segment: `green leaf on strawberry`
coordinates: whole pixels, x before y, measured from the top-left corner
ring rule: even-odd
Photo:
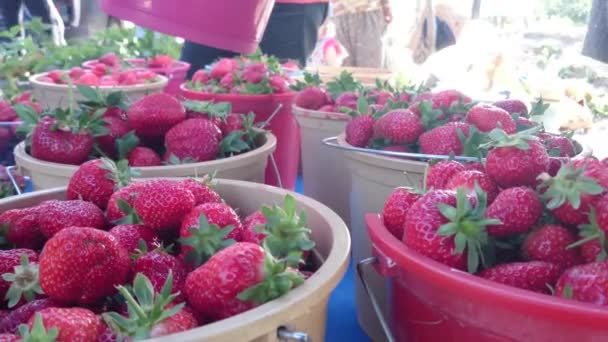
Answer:
[[[118,158],[119,160],[123,159],[127,159],[129,153],[139,145],[140,139],[136,135],[134,129],[123,136],[116,139],[115,143],[118,154]]]
[[[235,243],[235,240],[226,238],[234,228],[233,224],[225,227],[220,227],[215,224],[210,224],[205,214],[202,212],[199,218],[198,227],[189,227],[190,237],[183,237],[178,240],[181,244],[192,248],[193,249],[186,254],[186,261],[195,267],[202,265],[205,262],[218,251]]]
[[[540,97],[538,101],[532,103],[531,108],[529,115],[532,116],[542,116],[550,106],[551,105],[544,102],[542,97]]]
[[[305,71],[303,75],[304,81],[298,80],[297,79],[295,84],[290,86],[290,90],[291,89],[295,91],[300,91],[307,87],[312,86],[320,86],[322,83],[322,81],[319,74],[318,73],[314,73],[314,74],[307,71]]]
[[[591,207],[589,213],[589,224],[583,224],[578,226],[579,233],[582,239],[568,246],[567,245],[567,249],[575,248],[593,240],[597,240],[600,246],[601,246],[601,250],[596,259],[597,262],[606,260],[608,256],[608,243],[606,240],[606,235],[604,230],[600,228],[597,217],[597,210],[593,207]]]
[[[243,139],[245,134],[242,130],[238,130],[229,133],[228,135],[223,138],[220,144],[220,148],[219,157],[224,158],[248,151],[251,149],[250,145],[245,141]]]
[[[18,330],[18,334],[23,342],[54,342],[58,339],[59,332],[58,328],[54,327],[47,330],[44,325],[42,318],[42,316],[36,312],[34,322],[30,331],[28,324],[23,324],[19,325]]]
[[[28,258],[24,253],[20,258],[20,265],[14,267],[14,273],[6,273],[2,275],[2,279],[10,283],[10,286],[4,298],[8,303],[8,307],[12,308],[20,302],[23,297],[28,302],[35,300],[36,294],[41,295],[45,294],[40,286],[38,270],[38,265],[29,263]]]
[[[560,207],[567,201],[574,209],[579,209],[581,202],[581,196],[585,194],[592,195],[596,195],[601,194],[605,190],[595,178],[589,177],[584,175],[585,167],[575,168],[569,163],[561,166],[555,177],[551,177],[547,174],[540,174],[539,179],[543,181],[538,188],[542,194],[542,198],[547,201],[546,206],[549,209],[554,209]]]
[[[334,80],[327,83],[327,89],[335,100],[341,93],[349,91],[356,92],[363,89],[363,85],[359,81],[355,80],[352,73],[346,71],[342,71],[342,73]]]

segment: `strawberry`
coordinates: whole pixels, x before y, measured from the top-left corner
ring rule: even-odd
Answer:
[[[28,249],[14,249],[10,250],[0,250],[0,274],[13,274],[15,267],[19,267],[24,262],[30,262],[34,263],[38,261],[38,256],[35,251]],[[2,299],[8,298],[7,295],[15,279],[4,279],[4,275],[2,280],[0,280],[0,295]],[[15,293],[13,292],[19,289],[14,289],[11,293],[11,297],[16,297],[16,299],[11,307],[15,305],[21,296],[21,293]],[[21,270],[19,273],[22,274]]]
[[[69,227],[88,227],[100,229],[104,228],[106,224],[103,212],[95,204],[81,200],[71,200],[67,201],[52,200],[41,203],[39,207],[40,214],[38,220],[40,230],[45,237],[50,238],[62,230]]]
[[[70,227],[60,231],[46,243],[40,257],[39,268],[40,284],[44,292],[52,299],[64,302],[75,302],[81,304],[93,304],[114,293],[116,285],[123,284],[127,279],[130,269],[130,260],[127,252],[113,235],[107,232],[92,228]]]
[[[421,134],[419,138],[420,151],[425,154],[442,155],[447,155],[451,154],[462,155],[464,151],[464,147],[460,137],[461,134],[466,137],[469,135],[470,125],[466,123],[455,122],[434,128]]]
[[[555,177],[563,165],[567,163],[568,162],[568,158],[560,157],[551,157],[550,155],[549,160],[549,166],[547,172],[551,177]]]
[[[185,108],[177,99],[170,95],[163,93],[158,93],[143,97],[131,105],[128,112],[128,123],[135,131],[138,137],[147,137],[152,138],[161,137],[171,129],[175,125],[185,120],[186,116]]]
[[[223,76],[220,81],[219,84],[221,87],[227,90],[232,88],[235,84],[235,78],[233,74],[232,73],[228,73]]]
[[[0,100],[0,121],[2,122],[15,120],[18,116],[16,112],[13,108],[10,102],[2,100]]]
[[[191,79],[192,83],[202,85],[206,84],[209,80],[209,76],[206,70],[202,69],[198,69],[193,75]]]
[[[433,104],[433,108],[446,110],[451,108],[454,105],[460,103],[469,103],[472,101],[471,98],[465,95],[458,90],[448,89],[432,94],[431,99]]]
[[[62,79],[65,73],[63,71],[59,70],[52,70],[47,73],[47,77],[51,79],[53,83],[61,83],[61,79]]]
[[[352,110],[357,110],[357,104],[358,96],[355,92],[350,91],[344,92],[335,98],[335,105],[340,111],[343,107],[348,108]]]
[[[80,77],[86,73],[86,71],[79,67],[73,67],[73,68],[69,70],[68,75],[72,80],[80,78]]]
[[[196,312],[212,320],[217,320],[227,318],[248,310],[256,306],[279,297],[303,282],[303,278],[297,273],[286,267],[285,262],[277,262],[258,245],[246,242],[239,242],[220,251],[214,255],[204,264],[187,275],[185,287],[185,292],[188,302]]]
[[[547,149],[552,156],[567,157],[575,157],[576,153],[574,145],[571,140],[565,137],[561,136],[551,136],[544,140],[545,145]]]
[[[525,103],[520,100],[514,99],[505,99],[507,100],[502,100],[492,103],[493,106],[500,108],[506,111],[512,115],[517,114],[521,117],[528,117],[528,109]]]
[[[486,173],[485,172],[485,166],[480,162],[467,162],[463,164],[466,170],[474,170],[482,172]]]
[[[403,235],[403,227],[407,213],[414,203],[421,197],[420,193],[416,192],[409,188],[401,187],[395,189],[387,199],[384,205],[382,213],[382,218],[384,226],[397,238],[401,239]]]
[[[31,155],[35,158],[47,161],[66,164],[78,165],[86,161],[93,148],[93,135],[87,130],[79,128],[75,131],[68,127],[64,127],[64,123],[53,117],[44,117],[38,122],[33,131],[31,137]]]
[[[149,68],[170,68],[174,65],[174,60],[169,56],[165,55],[157,55],[153,57],[147,62]]]
[[[527,232],[533,227],[540,218],[542,214],[542,204],[538,196],[531,188],[525,187],[514,187],[503,190],[488,207],[485,217],[497,219],[502,223],[488,226],[487,230],[490,235],[498,237],[509,236]]]
[[[186,266],[183,261],[174,256],[169,254],[161,248],[157,248],[148,252],[145,250],[140,250],[141,255],[138,256],[133,265],[133,274],[141,274],[147,277],[153,287],[155,292],[160,293],[170,274],[173,276],[173,284],[171,293],[179,295],[182,290],[187,275]]]
[[[482,172],[474,170],[465,170],[457,173],[452,176],[447,183],[445,189],[450,190],[455,190],[460,187],[464,187],[467,191],[469,195],[474,195],[476,184],[487,194],[488,203],[491,204],[499,193],[499,189],[492,179],[486,174]]]
[[[408,144],[415,143],[420,135],[424,132],[424,127],[421,120],[413,113],[405,108],[405,110],[397,109],[384,114],[380,119],[376,121],[374,130],[380,138],[388,139],[392,144]]]
[[[172,231],[178,229],[184,215],[191,211],[194,206],[194,195],[188,190],[175,181],[165,180],[159,180],[148,181],[138,188],[136,197],[133,203],[133,208],[146,226],[155,231]]]
[[[9,333],[13,334],[18,332],[18,327],[22,324],[26,324],[30,318],[34,316],[34,314],[46,308],[55,307],[61,307],[61,304],[47,298],[48,299],[38,299],[25,304],[15,309],[10,311],[8,315],[0,320],[0,332],[5,333]]]
[[[243,228],[239,218],[235,211],[229,206],[223,203],[204,203],[192,209],[183,219],[180,229],[180,241],[182,244],[182,257],[191,265],[198,266],[212,256],[216,251],[225,247],[237,241],[241,241]]]
[[[247,216],[243,221],[243,225],[242,242],[249,242],[259,244],[263,241],[266,236],[266,234],[258,232],[258,226],[268,224],[266,219],[261,211],[257,211]]]
[[[136,197],[138,190],[146,184],[143,182],[135,182],[131,184],[124,187],[113,193],[108,202],[106,214],[108,221],[113,222],[117,221],[121,219],[127,215],[120,209],[118,204],[120,200],[125,201],[131,208]]]
[[[66,196],[68,200],[80,199],[91,202],[103,210],[107,208],[107,203],[114,191],[130,183],[132,173],[124,160],[114,163],[112,160],[105,158],[88,161],[81,165],[71,177],[66,192]]]
[[[339,112],[339,110],[337,110],[333,104],[328,104],[324,105],[318,109],[319,112],[323,112],[332,113]]]
[[[139,167],[160,166],[162,163],[161,157],[153,150],[149,148],[141,146],[137,146],[132,150],[129,153],[127,157],[129,166],[135,167]]]
[[[0,342],[17,342],[22,340],[20,336],[12,334],[0,334]]]
[[[111,158],[116,158],[118,154],[116,143],[116,139],[120,138],[126,135],[130,130],[128,123],[117,116],[111,114],[104,114],[105,126],[109,133],[96,138],[99,147],[105,154]]]
[[[580,265],[570,268],[563,273],[557,282],[555,289],[555,295],[559,297],[567,298],[604,306],[608,305],[608,261],[603,261]]]
[[[466,122],[476,126],[481,132],[489,132],[497,128],[500,128],[508,134],[512,134],[516,132],[516,127],[515,122],[507,111],[489,104],[477,104],[468,111],[466,115]]]
[[[295,101],[295,105],[301,108],[309,109],[313,110],[317,110],[327,104],[327,96],[326,92],[323,88],[316,86],[308,86],[299,92],[296,96]]]
[[[577,225],[588,223],[588,217],[591,207],[600,197],[606,188],[601,185],[596,178],[592,177],[586,167],[577,167],[573,164],[565,164],[559,170],[555,177],[551,177],[547,174],[541,175],[542,183],[538,188],[542,193],[547,207],[556,218],[564,224]]]
[[[32,208],[16,209],[6,211],[0,215],[0,224],[5,230],[7,239],[10,244],[18,248],[39,249],[43,246],[45,239],[44,235],[40,231],[38,218],[40,214],[39,208],[33,206]]]
[[[180,181],[180,185],[192,192],[194,196],[195,200],[195,206],[197,206],[206,203],[220,203],[221,199],[220,195],[212,189],[210,184],[211,180],[210,178],[203,178],[200,180],[192,178],[188,178]]]
[[[367,94],[367,98],[370,102],[380,106],[383,106],[387,104],[389,100],[393,101],[395,100],[394,96],[391,92],[386,90],[373,89]]]
[[[290,85],[290,80],[287,76],[281,75],[271,75],[269,79],[269,85],[272,89],[272,93],[276,94],[280,94],[287,93],[291,91],[289,87]]]
[[[212,66],[210,73],[210,77],[218,80],[225,76],[227,74],[231,72],[235,69],[235,66],[232,60],[228,58],[222,58],[216,63]]]
[[[121,65],[120,64],[120,60],[118,56],[114,53],[111,53],[113,52],[102,55],[98,60],[99,62],[112,67]]]
[[[483,278],[499,283],[522,289],[536,292],[550,294],[550,289],[554,286],[561,274],[561,268],[554,264],[548,262],[538,261],[530,261],[528,262],[516,262],[498,265],[481,271],[478,275]]]
[[[37,256],[34,258],[30,255],[24,253],[20,255],[19,264],[14,266],[10,272],[3,273],[2,277],[3,279],[2,285],[4,288],[5,282],[9,284],[8,290],[3,298],[9,303],[7,305],[9,309],[14,309],[34,300],[34,299],[43,297],[44,293],[40,287],[39,278],[39,269],[37,261]],[[31,263],[29,259],[35,259]]]
[[[62,308],[50,307],[41,310],[31,317],[28,323],[31,329],[39,317],[41,317],[42,322],[47,329],[57,328],[58,332],[57,341],[71,341],[96,342],[99,335],[102,330],[102,325],[98,317],[91,311],[87,309],[78,307],[70,308]]]
[[[487,234],[484,227],[500,221],[484,218],[486,199],[485,194],[479,192],[476,199],[467,196],[465,189],[459,188],[456,192],[449,190],[431,190],[424,195],[409,208],[403,227],[403,243],[410,248],[432,259],[458,269],[467,270],[472,273],[477,271],[483,246],[487,243]],[[473,209],[472,201],[478,202]]]
[[[98,75],[94,73],[85,73],[79,77],[77,81],[73,83],[84,85],[91,86],[98,86],[100,83]],[[102,73],[102,74],[105,73],[105,69]]]
[[[532,231],[525,239],[522,246],[522,253],[526,260],[535,260],[549,262],[557,265],[564,269],[568,268],[575,265],[583,263],[580,253],[579,248],[567,248],[576,242],[576,235],[566,228],[559,225],[550,224],[546,224]]]
[[[149,251],[159,246],[160,242],[156,234],[151,230],[143,225],[135,224],[123,224],[115,226],[108,232],[115,237],[120,245],[130,254],[135,253],[137,249],[141,248],[140,244],[141,240]]]
[[[594,179],[605,189],[608,189],[608,167],[595,158],[576,158],[572,160],[573,166],[578,169],[584,168],[585,169],[584,173],[585,175]]]
[[[549,158],[546,150],[542,144],[534,136],[529,135],[527,131],[515,134],[507,135],[503,130],[495,129],[488,135],[492,141],[488,144],[493,147],[488,153],[485,166],[487,174],[500,186],[504,188],[519,186],[531,186],[535,185],[537,176],[548,170],[549,162]]]
[[[133,281],[133,294],[123,286],[119,286],[118,291],[125,300],[129,308],[127,317],[115,312],[111,312],[103,314],[104,319],[112,330],[121,338],[116,340],[139,340],[160,337],[195,328],[198,324],[196,317],[183,303],[177,305],[173,304],[179,293],[172,291],[173,285],[173,276],[170,272],[160,291],[156,292],[151,282],[145,275],[138,273]]]
[[[374,132],[375,119],[371,115],[367,114],[362,114],[364,115],[355,116],[352,120],[347,123],[345,130],[345,136],[346,142],[355,147],[366,147],[373,136]]]
[[[261,82],[266,76],[267,78],[268,69],[264,63],[259,62],[250,63],[245,65],[242,72],[241,77],[245,82],[256,84]]]
[[[137,75],[135,71],[131,70],[126,70],[128,71],[119,72],[117,81],[119,85],[129,86],[133,85],[137,85],[139,83],[137,79]]]
[[[242,130],[244,129],[243,123],[244,121],[242,115],[234,113],[229,113],[225,118],[223,123],[219,126],[222,132],[223,136],[226,136],[232,132]]]
[[[423,188],[430,189],[446,189],[447,184],[450,179],[456,174],[465,170],[465,167],[460,163],[456,161],[450,160],[443,160],[431,165],[427,172],[426,179],[426,184],[422,184]]]
[[[165,136],[165,142],[167,149],[166,156],[175,156],[181,160],[186,159],[199,162],[215,159],[219,153],[222,134],[220,129],[210,121],[205,119],[188,119],[170,129]]]

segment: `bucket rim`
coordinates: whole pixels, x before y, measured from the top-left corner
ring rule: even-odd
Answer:
[[[154,82],[127,86],[123,85],[113,86],[96,86],[95,88],[101,91],[121,91],[127,93],[144,91],[148,89],[159,89],[163,88],[167,85],[169,78],[163,75],[157,74],[156,76],[158,80]],[[33,88],[44,89],[54,91],[67,91],[69,85],[41,82],[37,79],[47,74],[49,72],[43,72],[32,75],[28,78]]]
[[[307,118],[336,121],[350,121],[351,117],[347,114],[343,113],[332,112],[328,112],[303,108],[298,106],[294,104],[292,107],[292,113],[298,117]]]
[[[221,102],[227,102],[239,100],[244,101],[253,101],[264,102],[276,100],[282,101],[291,100],[297,93],[291,90],[285,93],[271,94],[235,94],[213,93],[198,91],[187,88],[187,83],[183,82],[179,87],[183,96],[189,99],[195,99],[202,96],[214,99]]]

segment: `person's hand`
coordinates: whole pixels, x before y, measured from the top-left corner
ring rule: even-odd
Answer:
[[[390,5],[387,3],[385,4],[383,4],[383,9],[384,19],[387,24],[389,24],[391,23],[393,19],[392,12]]]

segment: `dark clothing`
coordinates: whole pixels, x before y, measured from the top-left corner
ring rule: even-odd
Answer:
[[[0,0],[0,12],[3,18],[5,27],[7,29],[19,25],[19,10],[23,2],[32,17],[40,17],[44,23],[51,23],[50,12],[47,0]]]
[[[291,59],[298,61],[303,67],[308,57],[311,55],[317,41],[319,28],[326,19],[328,11],[328,3],[293,4],[281,3],[275,3],[264,34],[259,46],[263,53],[276,56],[281,60]],[[182,49],[181,60],[192,64],[189,73],[189,78],[195,72],[219,58],[236,56],[238,53],[186,41]]]

